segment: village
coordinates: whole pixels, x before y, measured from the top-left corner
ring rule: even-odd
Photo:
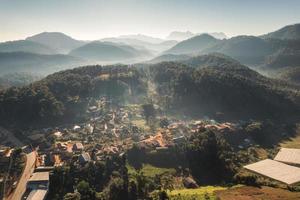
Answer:
[[[183,120],[165,116],[156,116],[156,122],[151,124],[146,120],[143,111],[142,106],[134,104],[124,105],[117,105],[112,103],[107,97],[104,96],[96,100],[92,100],[86,112],[90,119],[83,123],[70,124],[53,128],[45,128],[41,130],[35,130],[25,133],[27,137],[24,143],[31,144],[22,148],[22,154],[25,158],[20,165],[25,168],[18,173],[11,173],[10,166],[13,159],[11,158],[15,149],[8,146],[2,146],[0,151],[1,155],[0,166],[9,166],[10,173],[6,171],[7,167],[1,167],[0,181],[2,185],[2,194],[4,199],[16,199],[16,195],[21,195],[23,199],[33,200],[34,199],[45,199],[49,188],[49,178],[54,168],[68,164],[75,159],[76,163],[79,167],[91,162],[104,161],[111,155],[117,155],[122,156],[135,145],[149,152],[166,152],[171,147],[185,142],[191,135],[202,130],[212,130],[224,135],[229,135],[231,139],[236,137],[238,141],[233,142],[237,150],[243,150],[255,145],[251,137],[243,136],[242,130],[243,121],[233,123],[225,122],[219,123],[214,120],[207,118],[199,120]],[[287,178],[274,176],[264,171],[268,168],[263,163],[246,166],[244,167],[254,173],[261,174],[288,184],[292,183],[299,182],[300,178]],[[183,181],[185,187],[192,188],[199,187],[191,177],[186,177]],[[277,161],[273,161],[274,170],[280,171],[282,166],[278,166]],[[285,169],[294,171],[298,173],[299,168],[291,167]],[[3,140],[7,139],[5,135],[1,135]],[[271,160],[267,160],[264,162],[271,162]]]
[[[52,128],[45,128],[41,130],[34,130],[27,133],[26,132],[28,143],[32,145],[26,147],[29,154],[34,152],[35,156],[34,168],[31,169],[31,175],[26,184],[26,191],[24,192],[23,199],[35,199],[37,195],[41,200],[46,196],[49,182],[49,175],[55,166],[62,166],[76,157],[78,165],[82,166],[89,162],[105,160],[107,156],[114,155],[122,155],[135,144],[150,151],[154,151],[161,152],[165,151],[170,147],[183,142],[193,133],[201,129],[210,129],[217,130],[221,132],[232,132],[239,128],[236,124],[226,123],[218,123],[213,120],[196,120],[185,121],[174,119],[168,119],[164,116],[158,124],[158,128],[152,129],[147,125],[141,106],[137,105],[115,106],[105,97],[101,97],[90,105],[86,111],[90,119],[84,123],[74,124]],[[11,196],[18,184],[18,180],[15,174],[5,180],[3,176],[0,180],[6,182],[5,195]],[[7,166],[11,153],[14,149],[3,146],[1,152],[1,166]]]

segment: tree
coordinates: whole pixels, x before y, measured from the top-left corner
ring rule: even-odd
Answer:
[[[132,180],[129,184],[129,188],[128,191],[129,189],[128,195],[128,199],[131,200],[137,200],[138,195],[137,192],[137,186],[135,182],[133,181]]]
[[[128,153],[128,162],[136,169],[140,169],[142,168],[142,164],[144,160],[145,156],[145,152],[144,149],[140,148],[137,144],[134,144],[132,148],[128,150],[127,155]]]
[[[80,193],[76,192],[78,193],[68,193],[64,196],[63,200],[80,200],[81,198]]]
[[[108,186],[109,191],[108,192],[108,199],[111,200],[126,200],[128,197],[128,192],[126,187],[124,187],[124,180],[122,178],[118,177],[116,178],[112,178]]]
[[[144,104],[142,105],[143,113],[147,121],[148,123],[148,121],[151,117],[154,118],[155,116],[155,111],[154,107],[152,103],[146,103],[148,104]]]
[[[76,188],[78,189],[76,190],[80,193],[81,197],[81,200],[91,200],[95,199],[95,191],[91,188],[90,187],[89,183],[87,183],[87,182],[83,180],[79,182]]]

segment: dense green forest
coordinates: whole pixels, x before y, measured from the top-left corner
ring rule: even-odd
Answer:
[[[178,62],[165,62],[153,65],[133,66],[129,67],[124,65],[114,66],[93,66],[83,67],[56,73],[36,82],[24,87],[13,87],[0,92],[0,118],[2,124],[25,124],[44,123],[48,124],[55,123],[63,119],[71,119],[67,116],[81,117],[88,104],[90,97],[105,95],[111,96],[115,99],[124,100],[124,92],[132,92],[128,97],[136,97],[140,94],[145,96],[149,81],[155,85],[157,94],[156,100],[166,111],[184,113],[194,117],[205,116],[215,117],[217,113],[222,113],[226,119],[247,119],[252,118],[257,119],[268,118],[285,119],[288,115],[289,119],[299,116],[299,87],[287,83],[267,78],[231,59],[218,55],[210,55],[193,58],[183,64]]]
[[[170,111],[175,110],[180,110],[187,114],[199,116],[208,115],[215,118],[216,113],[222,113],[228,118],[239,119],[254,118],[274,118],[297,117],[299,110],[299,91],[294,86],[290,86],[286,83],[266,78],[248,68],[237,63],[231,63],[227,64],[223,62],[219,67],[216,61],[213,67],[203,67],[200,63],[198,67],[191,68],[185,65],[168,62],[151,66],[151,74],[153,74],[153,79],[157,86],[157,90],[161,99],[169,108]]]
[[[24,87],[12,87],[6,90],[0,92],[0,96],[1,120],[2,124],[11,125],[16,124],[21,125],[40,124],[38,123],[50,124],[60,122],[58,121],[72,120],[80,118],[80,114],[86,110],[90,97],[96,97],[102,95],[106,95],[111,96],[117,99],[120,97],[131,87],[133,92],[141,92],[145,88],[141,82],[138,71],[124,66],[108,66],[104,67],[100,66],[89,66],[61,72],[53,74],[41,80]]]

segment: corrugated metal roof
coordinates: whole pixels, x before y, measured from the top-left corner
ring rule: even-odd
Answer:
[[[243,167],[251,171],[259,174],[276,180],[285,183],[289,185],[294,184],[300,182],[300,168],[292,166],[276,161],[268,159],[266,159]]]
[[[281,148],[280,150],[274,159],[274,160],[282,162],[291,164],[295,164],[300,165],[300,149],[285,148]]]

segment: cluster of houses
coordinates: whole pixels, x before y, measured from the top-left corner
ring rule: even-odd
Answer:
[[[189,121],[185,121],[173,120],[165,126],[153,132],[143,130],[142,128],[132,122],[132,119],[144,120],[141,114],[141,111],[131,110],[126,107],[118,106],[110,106],[111,102],[104,97],[94,101],[88,108],[87,112],[89,119],[86,123],[70,124],[62,127],[48,128],[38,131],[31,131],[28,137],[29,143],[38,148],[39,155],[37,159],[37,167],[27,184],[27,192],[25,196],[30,200],[37,199],[44,199],[47,194],[49,183],[49,175],[54,166],[61,166],[72,161],[77,158],[76,162],[78,166],[82,166],[89,162],[105,160],[107,156],[114,155],[121,155],[133,146],[133,144],[137,144],[150,150],[165,151],[171,146],[183,143],[189,137],[193,134],[202,130],[216,130],[221,133],[232,132],[237,129],[237,125],[230,123],[218,123],[213,120]],[[190,184],[196,184],[186,181]]]

